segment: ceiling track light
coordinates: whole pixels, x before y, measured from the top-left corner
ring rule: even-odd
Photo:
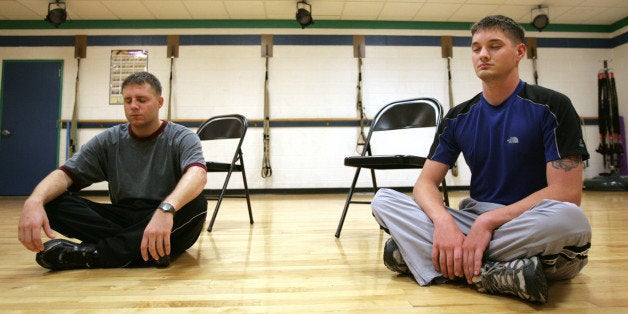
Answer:
[[[532,9],[531,13],[532,19],[531,23],[533,27],[537,29],[538,31],[542,31],[543,29],[549,25],[549,8],[540,5],[536,8]]]
[[[54,1],[56,2],[50,2],[48,5],[48,12],[45,20],[53,25],[58,28],[62,24],[67,20],[66,3],[59,0]],[[53,8],[51,7],[56,6]]]
[[[302,29],[314,23],[311,13],[312,9],[311,10],[311,5],[306,2],[306,0],[303,0],[296,3],[297,11],[295,17],[296,15],[296,21],[300,24]]]

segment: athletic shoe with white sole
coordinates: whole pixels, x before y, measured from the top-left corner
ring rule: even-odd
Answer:
[[[541,263],[535,255],[534,257],[518,259],[510,262],[496,262],[490,261],[485,263],[482,267],[480,275],[474,278],[473,282],[480,292],[484,292],[492,294],[508,294],[516,296],[527,301],[539,303],[546,303],[548,298],[548,289],[546,280]]]

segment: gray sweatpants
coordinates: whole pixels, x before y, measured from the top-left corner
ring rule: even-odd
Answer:
[[[591,236],[591,228],[587,218],[579,207],[571,203],[544,199],[529,210],[495,230],[492,238],[484,254],[484,260],[504,262],[520,258],[538,256],[543,264],[547,280],[556,280],[572,278],[586,265]],[[434,226],[431,220],[410,196],[384,187],[377,192],[371,204],[374,217],[379,224],[388,231],[398,247],[405,262],[414,277],[420,285],[428,285],[435,279],[441,277],[441,273],[435,270],[431,259],[433,243]],[[447,208],[462,232],[467,235],[476,218],[483,213],[504,206],[496,203],[477,202],[469,197],[460,201],[459,210]]]

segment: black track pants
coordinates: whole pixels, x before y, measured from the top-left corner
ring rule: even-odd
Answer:
[[[67,237],[79,239],[84,243],[95,244],[98,251],[97,258],[94,266],[107,268],[151,264],[142,260],[140,253],[140,247],[144,230],[155,212],[160,202],[144,200],[130,200],[117,205],[98,203],[88,200],[69,193],[65,193],[49,203],[45,207],[51,227],[56,231]],[[207,201],[201,194],[176,212],[171,237],[171,256],[175,256],[185,251],[195,243],[201,233],[206,217]]]

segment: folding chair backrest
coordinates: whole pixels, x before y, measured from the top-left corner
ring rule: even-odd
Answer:
[[[197,131],[197,133],[201,141],[210,140],[244,138],[247,128],[247,120],[244,116],[236,114],[231,115],[226,115],[213,117],[203,123]]]
[[[196,132],[204,146],[211,141],[212,149],[208,151],[204,150],[204,154],[206,159],[223,161],[229,158],[234,164],[240,157],[241,153],[241,149],[248,126],[247,120],[244,116],[237,114],[232,114],[228,115],[224,115],[211,117],[200,126]]]
[[[371,143],[373,134],[380,131],[389,131],[405,129],[437,127],[440,124],[442,116],[442,108],[439,102],[432,98],[418,98],[399,101],[388,104],[378,111],[373,120],[367,136],[365,148],[362,152],[363,157],[372,151]],[[414,142],[418,145],[421,142]],[[407,149],[413,150],[409,146]],[[417,154],[413,152],[409,154]]]
[[[374,118],[371,127],[371,131],[381,131],[401,129],[438,126],[442,116],[442,109],[440,105],[435,99],[429,98],[419,98],[395,102],[387,105],[380,110]]]

